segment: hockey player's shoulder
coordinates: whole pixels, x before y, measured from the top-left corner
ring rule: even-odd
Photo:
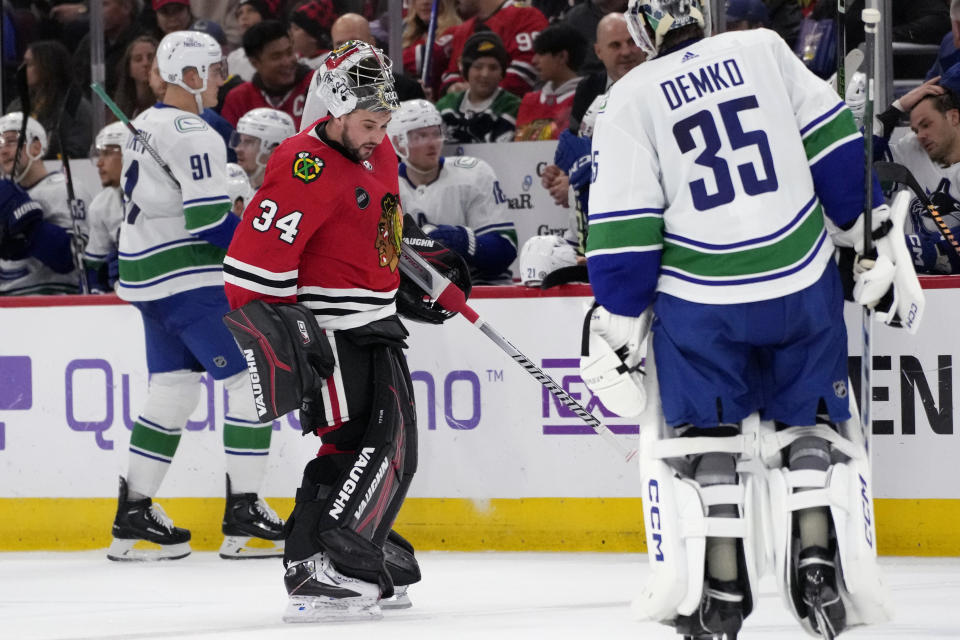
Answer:
[[[188,135],[194,133],[212,130],[208,123],[198,115],[190,114],[184,114],[175,116],[172,123],[176,133]]]
[[[490,166],[488,164],[478,158],[471,156],[461,155],[446,159],[445,164],[456,169],[465,171],[476,170],[478,169],[482,171],[484,167]]]
[[[284,140],[274,151],[271,156],[268,167],[274,171],[280,170],[285,172],[295,180],[309,185],[329,174],[324,171],[329,161],[324,156],[327,148],[318,142],[307,130]]]

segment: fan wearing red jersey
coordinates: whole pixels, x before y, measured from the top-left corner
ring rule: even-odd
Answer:
[[[386,126],[398,105],[388,60],[378,48],[352,40],[332,53],[317,73],[322,74],[318,89],[331,116],[282,143],[269,158],[262,186],[246,209],[224,261],[225,287],[233,312],[225,318],[246,353],[262,420],[290,409],[275,406],[282,393],[265,393],[260,372],[274,365],[288,372],[299,365],[304,380],[300,419],[304,432],[316,433],[323,441],[317,456],[306,465],[289,524],[284,563],[289,604],[283,620],[301,622],[381,617],[380,606],[398,605],[392,598],[420,576],[411,548],[390,530],[416,468],[416,423],[410,375],[402,351],[407,333],[397,316],[398,265],[402,231],[397,158],[389,141],[384,141]],[[264,302],[288,323],[280,328],[257,326],[266,316]],[[258,361],[264,343],[289,334],[294,338]],[[315,349],[322,340],[328,342],[334,364]],[[317,358],[287,358],[296,349],[318,354]]]

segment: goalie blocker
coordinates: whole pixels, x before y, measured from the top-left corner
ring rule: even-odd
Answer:
[[[404,214],[403,235],[404,250],[416,252],[425,259],[442,275],[463,291],[465,299],[468,299],[472,287],[469,268],[463,258],[457,253],[449,249],[440,242],[426,235],[409,214]],[[414,321],[432,324],[440,324],[455,316],[456,312],[445,309],[434,300],[418,285],[401,271],[401,282],[397,296],[397,312],[403,317]]]

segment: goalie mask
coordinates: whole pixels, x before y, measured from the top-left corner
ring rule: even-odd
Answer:
[[[360,108],[370,111],[395,111],[399,104],[393,81],[391,60],[379,49],[361,41],[353,40],[347,42],[332,52],[317,73],[321,74],[317,93],[333,117],[340,117]]]
[[[705,38],[711,35],[711,23],[709,10],[704,0],[630,0],[625,15],[629,32],[636,43],[647,55],[649,60],[657,55],[665,37],[668,33],[694,24],[703,28]]]

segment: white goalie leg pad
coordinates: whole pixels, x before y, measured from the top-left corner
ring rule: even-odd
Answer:
[[[768,562],[769,546],[763,535],[766,494],[762,473],[754,473],[763,466],[756,463],[756,433],[727,437],[675,437],[674,429],[665,424],[660,406],[654,358],[651,352],[647,359],[647,406],[640,419],[640,453],[639,460],[643,490],[644,523],[651,575],[632,605],[633,613],[640,619],[669,623],[679,616],[694,613],[701,601],[704,584],[707,537],[741,538],[747,570],[746,583],[751,594],[759,594],[758,582]],[[683,476],[666,461],[710,452],[729,453],[738,457],[737,473],[740,483],[702,486],[691,478]],[[736,518],[707,516],[711,505],[735,504],[741,515]]]
[[[838,425],[839,433],[826,425],[795,427],[765,436],[764,451],[784,450],[799,437],[814,436],[829,442],[834,458],[842,460],[832,464],[827,471],[797,470],[776,467],[769,470],[768,483],[772,515],[771,528],[773,533],[776,577],[784,602],[804,628],[813,635],[817,635],[807,618],[801,618],[800,601],[794,582],[795,572],[792,566],[796,538],[799,534],[794,527],[794,512],[814,507],[827,507],[833,521],[839,559],[838,577],[841,599],[846,607],[846,628],[889,621],[891,609],[889,596],[882,582],[876,555],[876,536],[873,512],[872,483],[869,459],[864,448],[855,408],[854,418]],[[776,456],[766,456],[771,462]]]

